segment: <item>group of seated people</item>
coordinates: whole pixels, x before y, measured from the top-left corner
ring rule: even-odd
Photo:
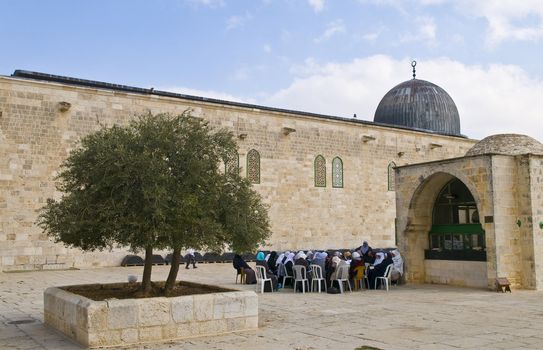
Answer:
[[[374,289],[380,286],[377,277],[384,276],[387,266],[394,263],[393,259],[396,254],[399,258],[399,252],[374,251],[365,240],[362,245],[352,251],[341,252],[337,251],[333,254],[323,251],[300,251],[296,253],[288,251],[278,254],[275,250],[269,253],[259,252],[256,256],[256,266],[263,266],[266,272],[267,278],[271,278],[272,288],[276,290],[282,287],[292,287],[294,279],[287,279],[284,286],[279,283],[284,275],[293,276],[293,267],[297,265],[305,266],[306,276],[302,276],[310,281],[312,277],[312,265],[320,265],[326,285],[329,285],[338,278],[337,273],[340,267],[344,265],[349,266],[349,280],[353,283],[355,278],[360,279],[364,282],[364,277],[360,278],[359,267],[363,268],[362,275],[367,267],[367,283],[364,287]],[[256,273],[239,254],[234,256],[233,265],[239,274],[244,274],[246,284],[256,284]],[[265,291],[271,291],[269,284],[265,287]]]

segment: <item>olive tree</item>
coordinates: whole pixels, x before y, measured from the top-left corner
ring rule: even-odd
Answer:
[[[59,242],[86,250],[102,249],[115,246],[125,246],[134,251],[145,250],[145,261],[142,282],[142,293],[149,294],[151,290],[152,253],[156,249],[172,249],[172,264],[165,288],[166,295],[171,291],[177,278],[181,250],[187,248],[221,250],[225,245],[236,249],[253,250],[270,235],[267,209],[249,183],[230,167],[225,167],[237,154],[237,147],[231,133],[223,129],[214,130],[202,119],[192,117],[188,111],[175,117],[165,114],[139,116],[126,127],[116,126],[101,129],[83,138],[79,147],[72,152],[63,164],[57,179],[57,189],[63,194],[59,200],[50,199],[41,211],[38,222],[45,232]]]

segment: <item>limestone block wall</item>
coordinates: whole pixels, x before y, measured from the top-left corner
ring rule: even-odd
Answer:
[[[533,283],[536,290],[543,290],[543,157],[534,155],[529,155],[527,161],[529,165],[530,181],[531,215],[531,220],[527,220],[527,226],[531,228],[531,238],[529,234],[525,239],[531,239],[533,243]]]
[[[472,261],[459,261],[437,260],[425,260],[425,283],[446,284],[460,286],[487,288],[487,273],[486,262]]]
[[[44,320],[46,324],[56,329],[89,348],[119,346],[150,342],[162,342],[191,337],[217,334],[258,328],[258,297],[253,291],[238,291],[184,296],[168,298],[162,297],[138,299],[109,299],[105,301],[95,301],[66,291],[60,288],[50,287],[44,291]]]
[[[59,197],[54,181],[60,165],[82,136],[98,129],[101,125],[126,124],[134,115],[144,113],[181,113],[190,107],[195,115],[209,120],[212,125],[229,129],[236,135],[245,134],[239,141],[241,173],[245,174],[247,152],[253,148],[259,152],[261,160],[261,183],[253,185],[268,204],[273,234],[265,249],[322,249],[354,247],[367,240],[375,247],[394,246],[395,191],[388,191],[387,174],[388,164],[393,160],[397,166],[461,156],[474,144],[473,140],[379,126],[361,121],[340,120],[301,113],[227,104],[75,86],[0,76],[0,270],[31,269],[89,266],[118,265],[126,252],[122,250],[100,253],[83,253],[51,242],[35,224],[38,211],[49,197]],[[327,187],[315,187],[313,163],[317,154],[326,158]],[[336,155],[343,160],[344,188],[331,188],[331,162]],[[62,111],[58,102],[69,102],[70,110]],[[296,129],[286,136],[283,127]]]
[[[516,258],[519,262],[519,266],[520,284],[526,288],[532,289],[536,289],[536,266],[534,263],[535,253],[534,249],[537,232],[533,224],[534,201],[532,197],[538,194],[533,191],[531,168],[529,155],[515,156],[517,182],[514,187],[517,206],[517,217],[515,223],[514,231],[518,232],[518,244],[520,247],[520,251]]]
[[[522,205],[522,196],[529,195],[529,189],[526,177],[518,168],[518,163],[515,157],[503,155],[491,155],[492,169],[492,187],[494,202],[493,202],[495,237],[495,242],[497,276],[502,277],[507,277],[513,285],[518,286],[522,285],[522,273],[521,258],[523,255],[523,246],[521,243],[521,227],[517,225],[516,221],[528,216],[529,201],[523,201],[527,204]]]

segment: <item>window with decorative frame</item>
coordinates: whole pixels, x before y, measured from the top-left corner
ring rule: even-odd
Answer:
[[[321,155],[319,155],[315,158],[314,163],[314,177],[315,187],[326,187],[326,163],[325,158]]]
[[[391,161],[388,165],[387,175],[388,187],[388,191],[394,191],[395,189],[395,174],[394,169],[396,166],[395,162]]]
[[[339,157],[335,157],[332,162],[332,187],[335,188],[343,188],[344,186],[343,173],[343,162],[341,158]]]
[[[237,152],[234,154],[224,158],[225,173],[230,173],[239,174],[240,168],[239,159],[239,155]]]
[[[247,178],[251,184],[260,184],[260,156],[259,152],[252,148],[247,154]]]

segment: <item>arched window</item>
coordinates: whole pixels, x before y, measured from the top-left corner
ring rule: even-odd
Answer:
[[[479,215],[474,198],[469,190],[464,183],[456,178],[445,185],[441,190],[434,204],[432,219],[432,227],[429,233],[429,250],[425,253],[426,259],[458,260],[486,261],[486,256],[485,233],[479,221]]]
[[[325,158],[321,155],[319,155],[315,158],[314,163],[314,175],[315,187],[326,187],[326,163]]]
[[[259,152],[253,149],[247,153],[247,178],[249,182],[255,184],[259,184],[260,182],[260,156]]]
[[[225,172],[226,173],[230,173],[239,174],[240,169],[239,162],[239,155],[236,151],[236,153],[228,156],[224,158]]]
[[[335,188],[343,188],[343,163],[340,157],[335,157],[332,162],[332,187]]]
[[[396,165],[393,161],[389,163],[388,168],[388,174],[387,178],[388,184],[388,191],[394,191],[395,189],[395,174],[394,169],[396,166]]]

